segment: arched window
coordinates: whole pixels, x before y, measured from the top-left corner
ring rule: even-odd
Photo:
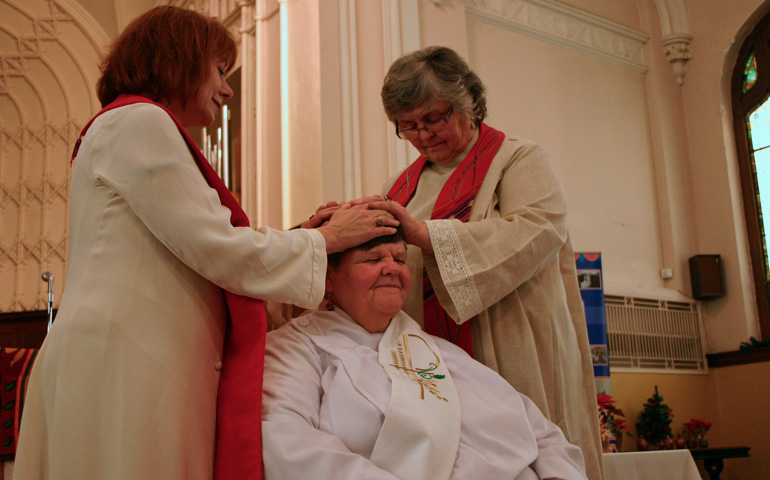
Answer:
[[[745,214],[762,337],[770,339],[770,263],[768,259],[768,236],[770,232],[770,14],[761,20],[742,45],[732,75],[732,98],[736,141]]]

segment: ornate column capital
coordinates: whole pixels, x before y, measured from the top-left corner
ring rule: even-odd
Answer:
[[[687,9],[686,0],[653,0],[658,12],[661,25],[662,42],[666,57],[672,66],[676,81],[679,86],[683,85],[685,73],[684,64],[692,58],[692,49],[691,44],[692,38],[689,27],[689,17]]]
[[[672,64],[673,71],[678,85],[683,85],[685,73],[684,68],[684,64],[692,58],[692,48],[691,43],[692,39],[692,35],[681,33],[664,36],[661,40],[664,46],[664,52],[668,61]]]

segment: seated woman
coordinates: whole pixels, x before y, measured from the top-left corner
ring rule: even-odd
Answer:
[[[329,256],[326,285],[330,311],[310,311],[268,334],[263,393],[263,453],[266,479],[304,478],[325,479],[550,479],[586,479],[583,458],[579,448],[567,442],[559,428],[547,420],[529,399],[515,391],[501,376],[474,360],[456,345],[425,333],[401,308],[412,276],[406,263],[406,246],[400,230],[395,235],[380,237],[358,247]]]

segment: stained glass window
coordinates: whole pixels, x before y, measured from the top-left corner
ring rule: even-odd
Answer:
[[[757,67],[756,58],[753,52],[752,52],[747,60],[744,72],[744,80],[742,90],[744,94],[750,90],[757,82]]]
[[[762,232],[762,237],[765,265],[765,276],[770,281],[770,263],[768,263],[766,232],[770,232],[770,107],[770,101],[766,100],[750,114],[748,122],[748,131],[757,188],[757,205],[759,213],[759,221]],[[764,204],[760,199],[765,199]]]

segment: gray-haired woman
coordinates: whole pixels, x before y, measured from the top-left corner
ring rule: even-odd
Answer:
[[[577,283],[574,258],[567,227],[566,196],[546,150],[528,140],[507,136],[482,122],[486,115],[485,85],[457,53],[446,47],[429,47],[399,58],[388,70],[381,93],[385,110],[399,138],[409,141],[421,155],[414,163],[388,181],[384,189],[391,202],[376,202],[372,206],[389,210],[401,223],[412,252],[408,256],[412,274],[424,282],[413,282],[404,310],[421,323],[426,331],[454,342],[500,374],[518,390],[531,398],[552,422],[560,426],[569,440],[583,448],[589,479],[603,478],[594,385],[585,319]]]

